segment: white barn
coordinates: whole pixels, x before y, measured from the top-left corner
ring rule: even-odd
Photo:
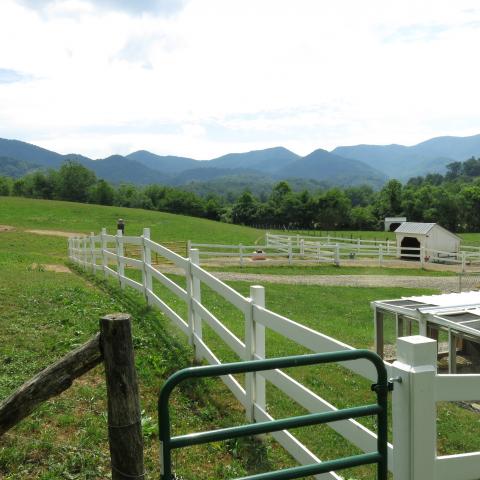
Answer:
[[[403,223],[407,221],[407,217],[386,217],[384,220],[384,225],[385,231],[394,231]]]
[[[414,260],[419,260],[421,250],[424,250],[425,260],[428,261],[434,258],[438,260],[442,258],[457,257],[459,251],[461,239],[456,235],[435,223],[403,222],[395,231],[397,247],[401,257],[410,258]]]

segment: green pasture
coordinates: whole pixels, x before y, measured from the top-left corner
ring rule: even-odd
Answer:
[[[157,242],[166,241],[184,241],[189,240],[205,243],[253,243],[258,239],[263,236],[263,232],[249,227],[227,224],[199,218],[145,210],[46,200],[36,200],[12,197],[0,197],[0,225],[8,225],[24,229],[54,230],[87,234],[91,232],[99,233],[102,227],[106,227],[109,233],[116,233],[116,222],[118,218],[124,218],[126,226],[125,235],[141,235],[144,227],[150,227],[152,238]]]
[[[161,383],[174,371],[191,364],[193,353],[184,335],[157,311],[146,307],[143,296],[129,289],[121,290],[116,282],[73,269],[73,273],[48,272],[46,266],[66,262],[66,238],[29,234],[26,229],[73,231],[85,234],[110,225],[112,233],[118,216],[127,219],[127,234],[138,235],[145,226],[150,227],[155,241],[192,240],[199,242],[251,243],[264,233],[260,230],[156,212],[71,203],[0,197],[0,225],[12,225],[16,231],[0,233],[0,401],[37,372],[89,338],[97,331],[99,316],[117,311],[130,312],[134,320],[134,341],[141,396],[147,479],[159,478],[156,400]],[[10,480],[33,478],[44,480],[108,478],[109,466],[105,390],[102,367],[97,367],[60,396],[45,403],[32,415],[0,439],[0,478]],[[373,328],[369,301],[432,292],[418,289],[299,286],[265,283],[267,308],[356,347],[373,347]],[[220,480],[293,465],[293,459],[268,437],[263,443],[248,439],[188,448],[174,455],[178,480]],[[220,381],[209,380],[187,385],[178,391],[172,402],[173,425],[177,434],[223,427],[244,422],[242,409]],[[372,401],[369,383],[337,366],[292,369],[289,373],[338,407],[357,405]],[[441,404],[438,416],[438,451],[443,454],[480,450],[478,415],[455,404]],[[322,459],[334,458],[358,451],[327,427],[308,427],[293,432]],[[399,274],[410,274],[410,269],[387,269],[359,267],[291,267],[237,268],[241,272],[296,274],[340,274],[349,271],[361,274],[388,274],[392,270],[408,270]],[[244,321],[239,312],[207,287],[202,286],[202,301],[235,335],[244,338]],[[269,386],[267,397],[270,412],[278,418],[302,413],[302,409],[274,388]],[[306,353],[304,349],[267,329],[267,355],[272,356]],[[204,326],[204,338],[223,362],[237,360],[225,344],[209,327]],[[156,293],[185,318],[186,306],[162,286],[155,284]],[[373,478],[372,468],[366,467],[347,471],[345,479],[364,480]],[[249,284],[245,282],[229,282],[233,288],[248,296]],[[386,328],[386,340],[393,341],[393,321]],[[138,280],[138,272],[127,269],[128,275]],[[183,277],[169,275],[175,281],[183,285]],[[373,429],[373,420],[365,419],[364,424]]]

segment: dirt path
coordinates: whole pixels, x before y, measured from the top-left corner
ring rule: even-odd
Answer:
[[[211,273],[220,280],[229,281],[246,281],[253,284],[261,282],[298,285],[339,286],[366,287],[391,287],[435,289],[444,292],[457,292],[459,288],[459,279],[455,276],[436,277],[430,276],[371,275],[287,275],[263,274],[232,272],[224,272],[216,271]],[[162,265],[156,267],[164,273],[183,275],[183,270],[169,266]]]
[[[403,276],[373,275],[337,275],[333,276],[327,275],[280,275],[258,274],[226,272],[214,272],[215,276],[222,280],[233,281],[237,280],[253,282],[263,282],[302,285],[339,286],[368,287],[393,287],[416,288],[426,288],[437,289],[443,291],[458,291],[458,278],[454,277]]]
[[[26,232],[41,235],[54,236],[58,236],[68,238],[72,237],[85,236],[85,235],[81,233],[50,230],[38,230],[34,229],[36,230],[25,230]]]

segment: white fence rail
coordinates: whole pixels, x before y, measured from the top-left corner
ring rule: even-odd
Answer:
[[[480,247],[462,246],[460,252],[450,252],[425,248],[407,247],[399,247],[395,241],[391,241],[352,239],[336,237],[312,237],[296,235],[283,235],[266,233],[266,245],[288,254],[290,259],[296,256],[309,260],[316,260],[316,252],[323,251],[331,252],[331,256],[335,259],[335,263],[340,264],[342,259],[368,258],[377,259],[381,264],[389,260],[400,259],[414,259],[419,261],[422,267],[429,263],[440,263],[450,265],[458,265],[464,272],[467,265],[480,263]]]
[[[122,288],[129,286],[143,293],[149,304],[157,307],[188,336],[197,360],[204,360],[211,364],[221,363],[203,338],[202,327],[206,323],[242,361],[265,358],[265,329],[268,328],[316,353],[354,348],[271,311],[265,308],[265,293],[263,287],[255,286],[250,287],[250,297],[245,297],[199,266],[199,251],[190,249],[190,258],[185,258],[150,240],[150,230],[145,228],[142,237],[123,237],[119,231],[116,236],[108,235],[104,228],[101,234],[69,239],[69,259],[87,269],[117,278]],[[393,471],[395,480],[476,480],[480,471],[480,453],[437,457],[435,430],[435,402],[439,400],[466,400],[480,397],[480,375],[458,376],[435,374],[436,357],[425,355],[423,350],[430,340],[423,337],[399,338],[399,361],[392,365],[385,363],[390,375],[403,378],[394,390],[393,423],[395,446],[389,445],[389,470]],[[336,407],[282,371],[272,371],[246,374],[244,387],[231,375],[222,377],[223,381],[243,406],[249,421],[263,421],[273,419],[268,410],[265,382],[270,382],[292,399],[310,412],[334,411]],[[201,283],[206,285],[242,312],[244,320],[244,334],[242,339],[232,333],[201,301]],[[329,424],[331,428],[364,452],[376,450],[376,434],[353,419]],[[301,464],[320,461],[310,450],[287,431],[273,433],[273,437]],[[186,277],[186,289],[178,285],[150,263],[152,251],[166,258],[182,269]],[[154,292],[156,281],[167,288],[187,305],[187,315],[184,319]],[[375,370],[368,361],[342,362],[342,366],[372,381],[376,379]],[[141,259],[130,258],[124,253],[127,245],[141,245]],[[132,279],[125,274],[125,267],[141,271],[141,282]],[[335,472],[315,476],[319,479],[342,479]],[[421,387],[425,378],[428,388]],[[418,358],[424,362],[417,368]],[[427,449],[420,445],[425,440]]]

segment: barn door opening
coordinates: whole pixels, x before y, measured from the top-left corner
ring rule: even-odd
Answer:
[[[405,260],[420,261],[420,241],[415,237],[404,237],[401,242],[401,258]]]

